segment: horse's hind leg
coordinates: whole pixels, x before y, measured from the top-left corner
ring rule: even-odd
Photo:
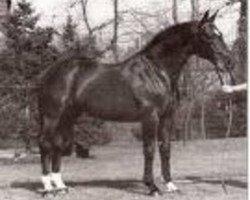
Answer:
[[[41,142],[40,143],[40,151],[41,157],[42,171],[42,175],[41,180],[44,187],[44,191],[47,192],[49,192],[53,190],[53,187],[51,183],[50,176],[51,159],[50,148],[51,148],[49,143],[45,141]],[[41,144],[42,143],[44,144]]]
[[[68,148],[68,145],[65,145],[65,140],[64,135],[65,131],[69,131],[69,129],[65,127],[65,130],[58,130],[58,133],[54,139],[54,143],[53,146],[54,148],[52,156],[52,167],[51,180],[57,191],[67,192],[68,190],[68,189],[63,180],[61,174],[61,167],[62,157],[64,154],[65,148]]]
[[[41,158],[42,174],[41,180],[44,187],[44,193],[48,193],[52,191],[53,189],[53,187],[51,181],[51,157],[53,150],[52,143],[51,145],[50,137],[53,133],[55,130],[55,125],[54,120],[51,119],[46,117],[43,117],[43,124],[39,140],[39,145]]]
[[[149,194],[152,195],[160,194],[161,193],[158,187],[156,186],[154,182],[153,171],[153,164],[155,149],[156,138],[156,134],[158,122],[158,118],[156,113],[152,113],[149,118],[144,119],[143,124],[142,122],[143,136],[143,143],[144,163],[144,181],[145,185],[149,188],[150,192]]]
[[[62,133],[58,131],[59,121],[59,117],[60,115],[56,116],[52,117],[54,118],[47,116],[43,116],[42,121],[43,119],[42,131],[39,142],[40,152],[41,156],[42,172],[42,181],[44,188],[44,194],[48,194],[55,191],[56,190],[66,190],[67,188],[63,182],[61,176],[60,171],[62,151],[63,151],[63,140]]]

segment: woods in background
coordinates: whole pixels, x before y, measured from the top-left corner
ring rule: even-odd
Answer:
[[[124,11],[119,9],[120,1],[112,0],[113,6],[113,19],[104,22],[97,26],[92,26],[87,13],[89,0],[72,1],[74,5],[80,5],[82,12],[82,20],[85,32],[80,34],[77,30],[78,26],[70,14],[68,16],[61,30],[57,30],[53,27],[41,27],[37,25],[39,18],[31,4],[25,1],[20,1],[17,6],[4,22],[5,45],[0,54],[0,118],[0,133],[1,139],[0,148],[7,144],[6,140],[23,140],[26,145],[30,145],[30,138],[35,138],[38,133],[36,96],[34,94],[34,89],[43,71],[58,59],[75,51],[80,51],[82,55],[111,62],[120,61],[138,51],[150,40],[155,33],[152,28],[152,23],[157,27],[164,28],[172,24],[167,19],[163,19],[160,13],[148,13],[132,9]],[[224,103],[228,97],[222,95],[215,89],[219,87],[219,82],[216,77],[211,64],[201,59],[195,57],[189,60],[187,69],[180,78],[179,85],[181,95],[180,106],[176,113],[175,127],[176,133],[172,138],[186,140],[190,139],[223,137],[227,127],[228,113]],[[235,42],[232,49],[237,64],[234,71],[237,76],[237,83],[246,82],[247,67],[246,60],[247,56],[246,11],[246,0],[240,0],[241,4],[238,38]],[[92,144],[101,144],[111,141],[112,137],[103,122],[90,118],[86,120],[81,119],[76,128],[86,147]],[[242,94],[241,97],[234,97],[233,112],[233,123],[231,136],[246,136],[246,97]],[[200,17],[199,0],[190,0],[192,8],[190,19],[195,20]],[[178,1],[172,0],[172,13],[173,23],[178,23],[179,16],[178,11]],[[107,28],[111,34],[108,39],[102,38]],[[123,46],[126,40],[133,41],[133,45],[127,45]],[[232,0],[227,5],[232,5],[238,1]],[[133,20],[134,26],[126,25]],[[131,32],[138,37],[132,37]],[[139,133],[134,131],[137,138]]]

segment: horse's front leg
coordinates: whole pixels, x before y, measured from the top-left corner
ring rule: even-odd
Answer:
[[[173,124],[173,118],[172,116],[167,118],[161,118],[160,121],[158,129],[158,141],[160,156],[161,160],[161,164],[162,174],[164,179],[166,183],[167,191],[170,192],[178,191],[178,189],[173,183],[171,179],[170,165],[170,161],[171,143],[171,136]]]
[[[145,185],[149,188],[150,193],[148,194],[153,195],[161,194],[161,193],[160,189],[156,186],[154,182],[153,169],[153,163],[155,150],[156,136],[158,122],[158,118],[156,114],[154,113],[144,120],[142,124],[143,138],[143,143],[144,163],[144,181]]]
[[[50,173],[51,169],[51,145],[49,141],[45,140],[40,140],[40,145],[39,143],[41,159],[42,173],[41,179],[44,189],[44,193],[49,193],[53,191],[53,186],[52,186]]]

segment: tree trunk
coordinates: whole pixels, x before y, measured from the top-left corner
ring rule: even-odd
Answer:
[[[246,0],[240,0],[241,4],[240,17],[238,24],[239,24],[239,33],[240,39],[239,37],[240,53],[239,57],[241,68],[241,77],[239,81],[241,81],[242,82],[247,80],[247,43],[247,5]]]
[[[114,7],[114,24],[113,31],[114,31],[113,33],[112,48],[113,53],[115,62],[118,62],[119,59],[117,46],[118,36],[118,24],[119,26],[118,19],[118,6],[119,0],[113,0],[114,5],[113,9]]]
[[[190,133],[190,124],[192,113],[193,104],[195,103],[191,102],[190,101],[186,117],[184,131],[183,143],[184,145],[186,144],[186,140],[190,138],[187,136],[190,136],[189,131]]]
[[[199,4],[198,0],[191,0],[191,9],[192,7],[191,18],[192,20],[196,20],[199,16]]]
[[[87,29],[89,36],[89,38],[91,38],[93,33],[92,28],[90,26],[89,19],[88,21],[87,8],[88,0],[80,0],[82,8],[83,20]]]
[[[178,22],[178,7],[177,0],[173,0],[173,6],[172,15],[174,24],[177,24]]]
[[[205,121],[205,100],[203,95],[201,102],[201,121],[200,119],[201,125],[201,131],[203,139],[206,139],[207,138],[206,134]]]

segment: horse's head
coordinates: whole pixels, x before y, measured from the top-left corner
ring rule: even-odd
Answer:
[[[226,70],[231,76],[231,71],[234,67],[234,63],[233,58],[229,49],[224,41],[223,36],[219,29],[218,29],[214,23],[218,11],[213,15],[209,18],[209,11],[207,11],[204,15],[202,19],[197,23],[196,27],[195,42],[195,46],[194,50],[197,55],[210,61],[215,65],[216,69],[217,72]]]

